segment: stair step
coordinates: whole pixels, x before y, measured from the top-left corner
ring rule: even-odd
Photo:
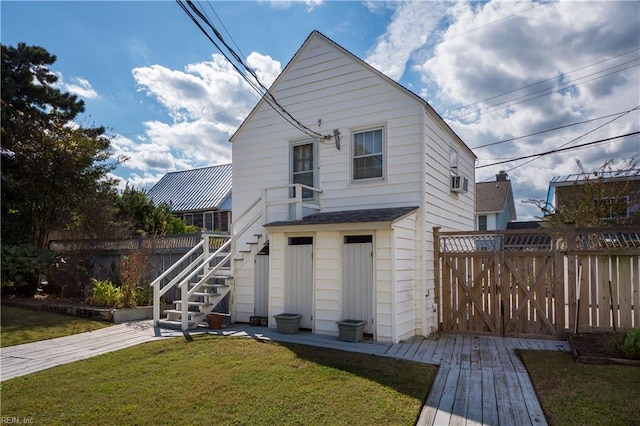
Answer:
[[[192,294],[193,296],[210,297],[219,297],[222,295],[219,293],[210,293],[200,292],[196,292]]]
[[[214,304],[212,303],[206,302],[190,301],[186,303],[189,305],[187,306],[206,306]],[[182,304],[182,300],[176,300],[171,303],[178,305],[179,303],[180,305]]]
[[[183,311],[176,309],[168,309],[163,311],[165,315],[166,314],[177,314],[181,315]],[[187,315],[190,317],[197,316],[203,316],[205,315],[201,312],[197,311],[187,311]]]
[[[226,284],[203,284],[198,287],[202,288],[223,288],[230,287]],[[191,288],[193,287],[192,285]]]
[[[182,326],[182,322],[178,320],[174,320],[160,319],[157,324],[158,327],[170,329],[174,329],[181,330]],[[194,329],[198,327],[198,324],[192,321],[188,321],[188,329]]]

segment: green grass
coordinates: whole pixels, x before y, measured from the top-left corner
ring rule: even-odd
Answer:
[[[534,351],[522,351],[521,354],[549,423],[553,425],[586,425],[593,426],[636,425],[640,424],[640,367],[633,366],[577,364],[570,353],[562,352]]]
[[[11,306],[2,305],[1,310],[0,335],[0,346],[4,347],[70,335],[102,328],[111,325],[104,322],[91,320],[44,311],[34,310]]]
[[[299,424],[410,425],[414,423],[437,370],[435,366],[387,358],[299,345],[262,342],[253,339],[207,336],[195,338],[189,342],[179,338],[152,342],[3,382],[2,387],[2,416],[32,418],[35,424],[137,424],[206,424],[273,425]]]

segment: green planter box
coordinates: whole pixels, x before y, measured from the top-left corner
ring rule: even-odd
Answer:
[[[353,342],[359,342],[363,337],[363,332],[367,321],[355,320],[348,319],[346,320],[338,321],[339,334],[338,339],[342,341]]]
[[[299,330],[300,321],[303,315],[299,314],[283,313],[274,316],[277,326],[277,332],[283,334],[296,334]]]

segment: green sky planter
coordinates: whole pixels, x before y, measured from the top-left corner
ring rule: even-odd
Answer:
[[[339,334],[338,339],[342,341],[353,342],[359,342],[363,337],[363,332],[366,325],[366,321],[348,319],[346,320],[338,321]]]
[[[274,316],[277,326],[277,332],[283,334],[294,334],[298,332],[300,323],[302,316],[301,314],[283,313]]]

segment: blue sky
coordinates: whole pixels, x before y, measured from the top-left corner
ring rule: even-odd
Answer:
[[[317,30],[427,100],[471,148],[630,110],[640,106],[640,2],[561,2],[495,1],[478,3],[460,2],[242,1],[198,3],[229,42],[233,41],[265,82],[270,83],[285,66],[312,30]],[[227,140],[258,99],[174,1],[105,2],[83,1],[61,2],[1,1],[1,43],[12,46],[21,41],[42,46],[59,58],[51,69],[60,74],[60,87],[85,99],[86,114],[79,122],[107,126],[116,152],[131,158],[113,174],[137,187],[148,188],[169,171],[229,162],[231,147]],[[476,170],[476,181],[488,180],[503,168],[513,181],[519,220],[531,219],[540,212],[522,200],[544,198],[549,180],[555,175],[578,173],[577,158],[586,169],[597,169],[606,159],[621,162],[640,152],[640,139],[636,136],[588,148],[545,157],[524,165],[522,160]],[[517,157],[637,131],[640,127],[640,111],[636,110],[621,117],[613,116],[558,130],[474,150],[479,158],[478,166]]]

